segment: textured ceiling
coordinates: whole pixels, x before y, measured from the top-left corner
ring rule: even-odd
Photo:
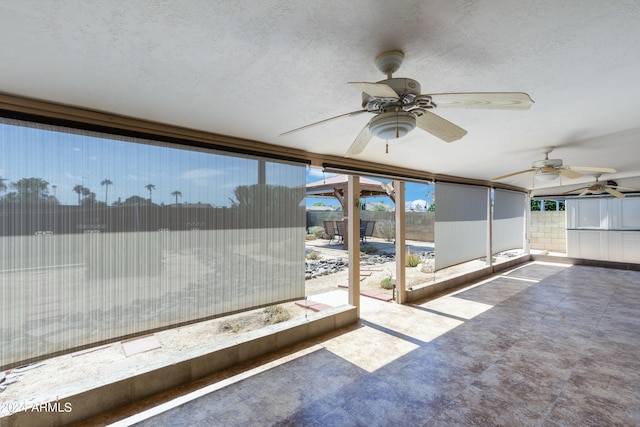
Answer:
[[[434,112],[469,131],[461,140],[448,144],[418,129],[401,139],[389,142],[389,153],[385,155],[385,141],[374,138],[358,159],[438,173],[483,180],[531,167],[531,162],[544,157],[539,148],[552,145],[557,147],[550,157],[563,159],[566,165],[613,167],[619,173],[602,177],[640,188],[640,172],[640,47],[640,3],[633,1],[475,1],[471,0],[415,1],[364,0],[299,2],[282,0],[228,1],[194,0],[177,1],[37,1],[7,0],[0,1],[0,92],[51,101],[326,154],[342,156],[371,117],[369,113],[337,120],[283,137],[277,136],[288,130],[361,108],[361,93],[345,83],[352,81],[378,81],[385,78],[372,63],[383,50],[400,49],[406,57],[395,77],[409,77],[421,82],[423,93],[479,91],[520,91],[529,93],[536,103],[527,111],[438,109]],[[538,183],[528,174],[504,182],[543,192],[545,187],[588,182],[594,177]]]

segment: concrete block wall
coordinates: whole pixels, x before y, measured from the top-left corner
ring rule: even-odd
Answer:
[[[566,237],[566,211],[531,211],[531,223],[530,234],[531,238],[530,245],[530,249],[543,250],[554,252],[566,253],[567,242]]]
[[[406,212],[406,239],[411,240],[434,242],[434,220],[435,216],[434,212]],[[343,211],[315,211],[307,210],[307,229],[314,226],[323,226],[323,221],[341,221],[343,218]],[[376,221],[373,236],[380,238],[386,238],[379,230],[378,225],[384,222],[395,223],[395,212],[361,211],[360,214],[362,221]]]
[[[566,211],[531,211],[531,249],[544,250],[555,252],[566,253],[567,242],[566,235]],[[434,241],[434,212],[412,212],[407,214],[407,233],[406,238],[410,240]],[[307,228],[316,225],[322,226],[324,220],[342,220],[342,212],[317,212],[307,211]],[[376,212],[362,211],[360,219],[379,221],[394,221],[394,212]],[[382,237],[378,231],[374,229],[374,237]]]

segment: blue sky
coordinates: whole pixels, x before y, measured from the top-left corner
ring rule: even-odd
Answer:
[[[178,203],[208,203],[218,206],[229,206],[235,186],[255,184],[257,180],[257,160],[144,144],[132,144],[123,140],[106,139],[77,134],[0,124],[0,177],[7,179],[8,192],[12,190],[9,184],[23,178],[41,178],[49,182],[49,192],[57,197],[61,204],[74,205],[78,203],[78,195],[72,189],[77,185],[85,186],[95,193],[97,200],[104,201],[106,187],[100,183],[107,178],[114,183],[108,187],[108,201],[110,205],[119,199],[123,201],[133,195],[149,198],[148,184],[154,184],[151,196],[154,203],[173,204],[176,200],[173,191],[181,191]],[[306,173],[301,168],[267,161],[267,184],[294,185],[305,180],[311,182],[330,176],[319,169],[307,168]],[[429,201],[429,193],[432,188],[425,185],[406,183],[406,201],[419,199]],[[307,206],[322,200],[328,205],[339,206],[337,199],[307,198]],[[392,203],[390,199],[386,198],[368,198],[367,202],[383,201],[388,204]]]
[[[405,199],[407,205],[416,200],[423,200],[430,204],[432,203],[433,191],[433,185],[420,184],[408,182],[405,185]],[[307,168],[307,183],[316,181],[336,175],[336,174],[323,173],[322,169],[316,168]],[[313,205],[316,202],[321,201],[328,205],[335,206],[339,206],[339,202],[334,198],[307,198],[307,206]],[[382,202],[393,205],[393,203],[390,198],[386,197],[376,198],[371,197],[364,199],[368,202]],[[372,177],[374,179],[384,182],[388,182],[389,180]]]

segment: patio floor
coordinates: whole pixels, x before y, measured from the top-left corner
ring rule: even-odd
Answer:
[[[165,398],[165,402],[144,412],[145,407],[127,408],[134,415],[116,425],[233,426],[365,426],[388,425],[427,426],[509,425],[520,426],[635,425],[640,424],[640,359],[640,329],[637,322],[640,311],[640,272],[534,262],[446,296],[412,305],[400,305],[363,298],[359,325],[265,358],[222,380],[218,377],[207,384],[199,383],[188,392],[181,390]],[[110,420],[103,416],[96,424]]]

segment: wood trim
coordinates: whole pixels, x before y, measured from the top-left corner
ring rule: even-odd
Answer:
[[[0,110],[35,116],[61,122],[60,124],[70,127],[75,123],[77,127],[98,127],[110,130],[114,133],[123,132],[136,133],[151,139],[155,136],[174,140],[185,145],[209,146],[212,148],[246,152],[283,159],[297,160],[321,168],[326,164],[365,174],[368,171],[400,178],[412,178],[411,181],[444,181],[453,183],[470,184],[526,192],[526,189],[500,183],[461,177],[430,173],[430,172],[358,160],[339,156],[325,155],[267,143],[217,134],[109,113],[17,96],[0,92]]]

